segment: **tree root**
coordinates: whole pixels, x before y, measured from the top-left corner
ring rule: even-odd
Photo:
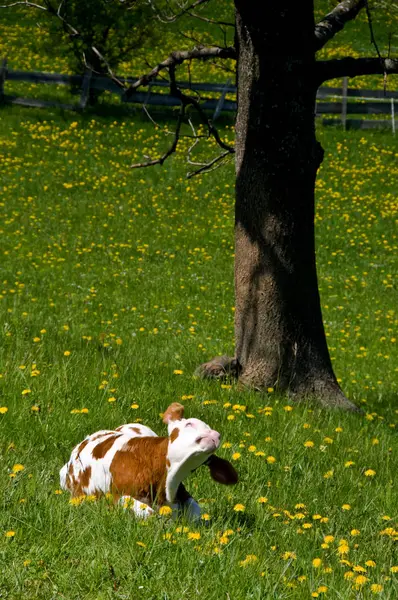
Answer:
[[[237,379],[241,371],[241,366],[239,362],[236,358],[224,355],[213,358],[211,361],[201,364],[195,371],[195,376],[204,379],[216,379],[221,380],[229,378]]]

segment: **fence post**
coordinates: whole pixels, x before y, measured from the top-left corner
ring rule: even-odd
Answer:
[[[391,114],[392,132],[394,136],[395,134],[395,129],[396,131],[395,124],[395,113],[394,98],[391,98]]]
[[[0,102],[2,102],[4,97],[4,83],[6,78],[7,72],[7,59],[3,58],[0,65]]]
[[[230,84],[231,79],[228,79],[224,86],[213,116],[212,121],[215,122],[222,110],[227,92],[227,89]]]
[[[86,106],[88,100],[90,88],[90,84],[92,75],[92,70],[89,68],[87,68],[84,74],[81,91],[81,95],[78,107],[80,108],[78,109],[84,110]]]
[[[348,82],[348,78],[344,76],[343,80],[342,95],[342,108],[341,119],[342,125],[344,130],[346,130],[347,118],[347,98]]]

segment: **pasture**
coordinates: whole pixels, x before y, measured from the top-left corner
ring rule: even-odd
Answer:
[[[397,518],[398,312],[397,294],[398,142],[389,132],[344,132],[338,129],[319,129],[326,156],[317,180],[317,256],[323,313],[334,369],[347,396],[363,408],[363,415],[352,415],[294,403],[270,390],[265,394],[242,392],[233,384],[197,380],[192,376],[197,365],[217,355],[233,353],[233,232],[234,164],[187,181],[186,140],[163,168],[132,170],[128,166],[149,156],[156,157],[171,141],[161,128],[167,123],[161,115],[156,129],[138,109],[128,114],[115,107],[79,114],[0,107],[0,256],[0,596],[9,600],[32,599],[102,600],[109,599],[176,600],[187,598],[238,600],[270,598],[292,600],[318,598],[395,600],[398,596]],[[185,404],[187,416],[201,418],[223,434],[219,455],[232,461],[241,481],[230,489],[216,484],[202,466],[186,484],[203,508],[203,525],[196,526],[159,517],[140,522],[105,498],[73,501],[59,489],[58,473],[73,448],[88,433],[130,422],[142,422],[161,434],[166,433],[160,415],[173,400]],[[225,120],[219,126],[224,139],[233,140],[233,125]],[[38,68],[39,58],[27,53],[27,68]],[[207,141],[200,153],[202,157],[218,151]]]

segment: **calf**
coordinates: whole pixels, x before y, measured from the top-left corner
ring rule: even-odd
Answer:
[[[99,495],[111,492],[115,501],[130,507],[138,516],[146,517],[154,513],[153,506],[168,506],[175,510],[184,510],[190,518],[197,520],[200,516],[200,507],[186,490],[182,482],[192,472],[205,463],[213,479],[218,482],[227,485],[236,483],[238,479],[235,469],[229,462],[214,455],[220,444],[220,434],[202,421],[194,418],[183,419],[184,407],[180,404],[173,402],[164,413],[163,420],[168,426],[168,437],[159,437],[149,428],[140,424],[131,424],[123,425],[114,430],[103,430],[86,437],[72,452],[69,462],[64,465],[60,472],[61,487],[69,491],[74,497],[84,495]]]

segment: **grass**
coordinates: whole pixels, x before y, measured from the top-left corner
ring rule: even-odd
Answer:
[[[296,405],[272,391],[262,395],[240,391],[234,386],[196,380],[192,375],[197,364],[218,354],[233,352],[233,165],[192,180],[186,181],[185,146],[162,168],[130,170],[129,165],[164,149],[169,139],[142,118],[141,111],[127,112],[111,107],[83,115],[3,106],[0,124],[1,185],[0,190],[1,279],[0,296],[0,593],[6,599],[178,599],[184,597],[233,600],[273,598],[291,600],[311,598],[395,600],[398,595],[396,456],[397,400],[397,293],[395,277],[397,248],[397,140],[389,133],[318,130],[326,155],[317,183],[317,257],[324,319],[335,371],[347,395],[365,410],[360,416]],[[106,499],[70,504],[68,495],[59,491],[58,473],[73,448],[88,433],[138,420],[164,434],[160,414],[171,401],[183,401],[188,415],[204,419],[224,435],[220,455],[232,461],[241,475],[239,485],[226,489],[212,482],[204,466],[186,484],[208,516],[199,527],[158,517],[141,523],[124,511],[110,507]],[[15,27],[20,69],[49,64],[49,57],[34,56]],[[234,130],[224,120],[221,134],[231,142]],[[217,151],[210,142],[202,150],[208,156]]]
[[[382,588],[381,597],[393,600],[397,594],[394,549],[397,497],[393,482],[396,469],[397,326],[395,273],[397,205],[395,195],[397,145],[393,136],[383,133],[350,134],[337,130],[319,130],[327,155],[318,180],[317,213],[318,258],[323,309],[335,370],[348,396],[365,408],[361,417],[292,404],[271,392],[263,396],[193,379],[192,372],[201,361],[233,350],[233,166],[187,182],[184,149],[163,168],[130,172],[128,165],[165,144],[161,135],[139,117],[82,116],[7,107],[1,122],[1,149],[3,165],[1,299],[1,448],[0,588],[6,598],[179,598],[183,596],[214,598],[309,598],[315,595],[337,598],[367,598]],[[66,494],[59,494],[58,472],[71,450],[87,433],[140,419],[162,434],[160,413],[174,400],[186,404],[188,415],[200,417],[222,432],[224,445],[219,454],[235,462],[241,481],[234,489],[215,485],[203,467],[187,484],[211,519],[197,528],[160,519],[139,523],[121,510],[110,510],[105,500],[72,506]],[[232,138],[232,129],[223,128],[224,137]]]

